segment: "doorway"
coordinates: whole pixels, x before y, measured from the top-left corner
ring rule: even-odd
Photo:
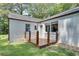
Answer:
[[[56,21],[57,22],[52,22],[50,28],[51,26],[50,31],[51,29],[50,34],[50,42],[53,43],[51,42],[56,42],[58,38],[58,34],[57,36],[58,30],[58,22]]]
[[[30,33],[30,24],[25,24],[25,41],[28,41],[30,37],[29,35]]]

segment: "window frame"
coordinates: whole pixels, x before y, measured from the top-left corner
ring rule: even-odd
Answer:
[[[25,24],[25,31],[28,32],[30,31],[30,24]]]
[[[35,30],[37,30],[37,26],[35,24],[34,29]]]
[[[58,27],[58,23],[51,23],[51,32],[55,32],[58,31]],[[55,27],[56,25],[57,27],[57,28]]]
[[[48,24],[45,25],[45,30],[46,32],[50,32],[50,25]]]

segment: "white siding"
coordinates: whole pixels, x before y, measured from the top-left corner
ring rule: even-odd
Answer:
[[[62,20],[59,20],[59,39],[61,43],[67,44],[73,46],[79,47],[79,14],[75,14],[75,15],[68,16],[63,18],[60,19]]]
[[[34,38],[35,36],[35,31],[34,26],[38,24],[34,23],[26,22],[14,20],[10,20],[10,25],[9,23],[10,27],[9,25],[10,35],[10,42],[17,42],[22,41],[26,41],[25,36],[24,38],[25,34],[25,24],[30,24],[31,34],[32,32],[32,37],[30,38]],[[26,33],[26,35],[27,35],[27,34]]]
[[[59,38],[58,36],[59,40],[58,42],[61,43],[67,44],[73,46],[79,47],[79,13],[75,14],[74,14],[62,17],[54,19],[47,21],[41,23],[44,24],[49,23],[50,24],[52,22],[58,21],[58,26]],[[52,38],[51,36],[50,38]],[[53,38],[54,38],[54,37],[53,36]]]
[[[45,25],[43,24],[39,24],[38,27],[39,33],[39,37],[45,39],[46,38],[47,40],[45,33]],[[39,26],[43,25],[42,26],[42,27]]]
[[[39,23],[38,25],[38,29],[40,33],[40,38],[45,38],[48,36],[45,36],[45,25],[44,24],[49,23],[50,25],[52,21],[53,22],[58,21],[58,25],[59,39],[59,43],[63,43],[73,46],[79,47],[79,14],[72,14],[74,15],[70,15],[68,16],[62,17],[47,21],[41,23],[41,25],[43,25],[43,27],[41,30],[40,25]],[[24,41],[25,41],[24,34],[25,36],[24,32],[25,34],[25,24],[30,24],[31,28],[30,27],[31,31],[31,35],[32,33],[31,38],[34,39],[36,38],[36,31],[34,27],[36,27],[34,26],[38,24],[37,23],[27,22],[20,21],[14,20],[10,20],[10,25],[9,30],[10,28],[10,42],[21,41],[19,40]],[[51,38],[52,40],[52,37]]]

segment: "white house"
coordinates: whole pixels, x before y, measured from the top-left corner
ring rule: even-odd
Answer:
[[[37,40],[38,36],[39,38],[39,42],[45,43],[43,42],[41,42],[46,40],[47,39],[51,40],[48,42],[50,43],[51,41],[51,44],[54,40],[54,43],[57,39],[59,40],[55,43],[61,43],[66,44],[72,46],[79,47],[79,7],[76,8],[75,8],[68,10],[56,15],[50,17],[43,20],[38,19],[27,16],[25,16],[14,14],[10,14],[8,15],[9,21],[9,38],[10,42],[14,42],[19,41],[17,42],[22,41],[27,41],[29,38],[29,31],[31,32],[31,36],[30,34],[31,40]],[[36,34],[38,30],[39,34],[39,36]],[[49,31],[49,35],[47,34]],[[58,32],[58,36],[57,34]],[[41,39],[42,41],[40,41]]]

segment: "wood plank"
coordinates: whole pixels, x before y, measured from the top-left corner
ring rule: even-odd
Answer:
[[[56,44],[58,41],[58,30],[56,33]]]
[[[37,31],[36,36],[36,45],[39,46],[39,31]]]
[[[47,45],[50,45],[50,32],[47,32]]]
[[[29,31],[29,42],[31,42],[31,31]]]

